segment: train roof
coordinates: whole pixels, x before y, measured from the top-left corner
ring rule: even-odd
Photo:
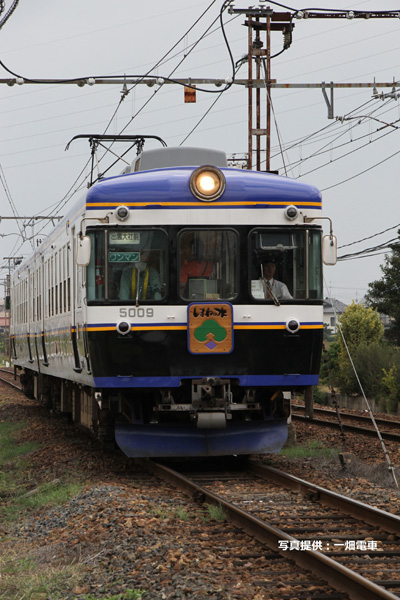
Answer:
[[[193,147],[168,147],[143,151],[124,171],[126,173],[151,170],[170,167],[188,166],[211,165],[219,167],[227,167],[227,158],[225,152],[213,149]]]
[[[309,184],[273,174],[232,168],[221,168],[226,180],[226,191],[215,201],[206,203],[194,197],[190,190],[190,178],[196,166],[185,166],[157,168],[111,177],[97,182],[88,192],[86,200],[86,209],[90,211],[103,210],[112,210],[123,204],[133,210],[192,208],[190,209],[248,208],[257,206],[267,208],[284,208],[292,203],[299,208],[321,209],[322,205],[321,193],[317,188]]]

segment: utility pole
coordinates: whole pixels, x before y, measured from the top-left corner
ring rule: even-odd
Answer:
[[[256,169],[261,171],[261,137],[266,135],[267,157],[267,166],[266,170],[270,171],[270,129],[271,125],[270,80],[270,46],[271,16],[273,11],[268,10],[266,16],[266,49],[263,49],[260,33],[262,27],[259,14],[253,19],[253,13],[248,14],[248,20],[244,23],[248,28],[248,169],[251,170],[253,165],[253,141],[255,141],[256,151]],[[265,75],[264,77],[267,97],[266,100],[266,128],[261,128],[261,88],[256,86],[255,119],[254,125],[253,112],[253,59],[255,60],[256,68],[256,82],[261,80],[262,67],[263,57],[267,58],[264,64]],[[255,38],[253,41],[253,29],[255,33]]]
[[[23,257],[17,257],[3,257],[3,259],[8,261],[8,272],[5,279],[5,317],[6,315],[5,324],[4,338],[5,342],[5,358],[7,355],[10,365],[11,363],[11,355],[10,332],[10,296],[11,290],[10,286],[11,278],[11,270],[15,268],[23,259]]]
[[[232,14],[244,14],[247,19],[243,24],[248,27],[248,78],[247,82],[248,92],[248,169],[253,169],[253,156],[255,151],[256,170],[261,170],[261,138],[265,136],[266,172],[270,171],[271,147],[271,87],[283,87],[287,88],[296,87],[296,84],[280,84],[271,79],[271,31],[281,31],[283,35],[283,50],[288,49],[292,42],[292,34],[295,26],[293,19],[346,19],[395,18],[399,19],[400,15],[398,11],[332,11],[327,10],[313,11],[276,12],[269,7],[259,7],[244,9],[230,8],[228,12]],[[328,109],[328,118],[334,118],[333,111],[333,88],[338,86],[332,83],[328,86],[324,82],[320,84]],[[261,122],[261,86],[266,89],[266,121],[263,128]],[[266,32],[264,49],[260,34],[261,30]],[[341,84],[345,87],[357,87],[361,84]],[[253,61],[255,61],[256,71],[256,76],[253,80]],[[297,84],[300,87],[307,87],[313,84]],[[264,66],[264,77],[261,77],[262,62]],[[330,100],[327,95],[326,87],[330,88]],[[395,92],[398,82],[393,82]],[[254,87],[256,89],[255,101],[253,91]]]

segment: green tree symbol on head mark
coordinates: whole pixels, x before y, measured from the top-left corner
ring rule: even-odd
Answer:
[[[227,332],[225,328],[221,326],[218,322],[212,319],[208,319],[201,323],[203,324],[194,330],[194,336],[198,342],[203,342],[209,339],[213,339],[218,342],[222,342],[227,336]]]

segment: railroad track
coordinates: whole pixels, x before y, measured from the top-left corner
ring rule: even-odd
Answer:
[[[174,485],[198,501],[220,506],[225,512],[229,521],[267,546],[272,551],[271,561],[280,565],[276,574],[277,580],[281,578],[282,569],[287,569],[286,589],[281,589],[280,598],[306,598],[310,597],[343,598],[345,593],[353,600],[399,599],[400,589],[400,517],[334,493],[272,468],[250,462],[244,470],[238,471],[183,474],[163,465],[150,461],[138,461],[155,475]],[[261,574],[257,585],[272,589],[274,585],[274,566],[269,573]],[[322,590],[326,581],[340,596]],[[297,573],[289,566],[292,560],[298,566]],[[284,559],[290,562],[280,563]]]
[[[317,408],[313,408],[313,412],[320,416],[317,418],[311,418],[307,417],[303,414],[297,414],[304,411],[305,407],[301,405],[292,405],[292,419],[310,423],[320,426],[330,427],[339,429],[340,425],[337,420],[336,412],[333,410]],[[376,438],[377,434],[369,416],[346,413],[340,413],[343,430],[358,433]],[[374,418],[384,439],[400,442],[400,421],[379,418]],[[363,424],[361,425],[355,425],[356,422]]]
[[[22,390],[21,386],[14,383],[14,372],[8,369],[4,368],[0,368],[0,381],[20,391],[22,391]]]

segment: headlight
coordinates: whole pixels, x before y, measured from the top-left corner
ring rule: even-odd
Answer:
[[[222,172],[215,167],[209,166],[202,166],[194,171],[190,180],[190,187],[193,194],[199,199],[205,201],[211,201],[216,199],[221,196],[225,189],[225,178]]]

